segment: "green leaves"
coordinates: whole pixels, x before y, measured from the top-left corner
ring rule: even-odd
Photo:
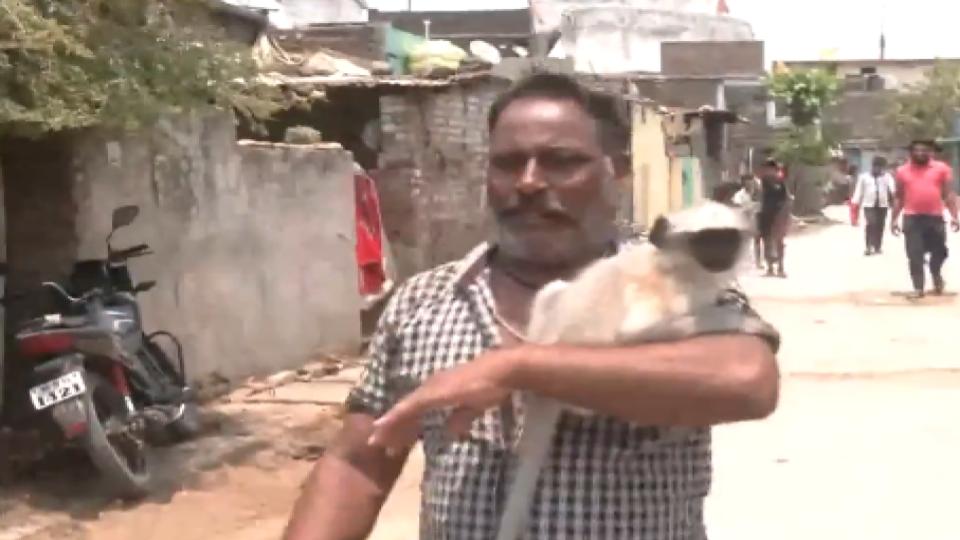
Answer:
[[[768,87],[771,95],[775,98],[783,101],[790,110],[791,120],[794,125],[800,127],[810,125],[822,116],[823,110],[835,102],[840,93],[840,81],[835,75],[824,70],[815,69],[800,71],[782,71],[774,74],[768,78]]]
[[[928,74],[926,80],[909,88],[892,99],[886,120],[896,138],[902,141],[925,138],[935,139],[952,135],[954,119],[960,106],[960,66],[952,63],[938,62]]]
[[[774,150],[776,157],[784,162],[814,165],[822,165],[830,160],[830,150],[837,141],[829,133],[824,131],[819,122],[826,108],[835,103],[840,94],[840,81],[834,74],[822,70],[814,69],[801,71],[781,70],[768,77],[767,82],[771,96],[783,102],[788,108],[792,126],[785,132],[779,133]]]
[[[271,96],[253,83],[256,70],[247,47],[230,42],[211,20],[205,3],[189,0],[0,0],[0,134],[32,135],[99,124],[111,127],[135,128],[155,120],[161,114],[203,107],[236,108],[243,114],[258,118],[275,110]]]

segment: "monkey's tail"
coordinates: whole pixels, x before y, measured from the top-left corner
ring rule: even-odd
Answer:
[[[531,511],[541,471],[547,464],[561,412],[560,404],[552,400],[531,395],[524,414],[523,428],[517,447],[517,466],[507,499],[496,540],[520,540],[528,526]]]

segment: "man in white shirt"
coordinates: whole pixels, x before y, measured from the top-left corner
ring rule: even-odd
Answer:
[[[881,253],[887,215],[895,193],[895,178],[887,170],[887,161],[880,156],[873,158],[871,171],[864,173],[858,177],[851,201],[853,207],[854,225],[856,225],[857,210],[862,209],[866,223],[865,230],[866,252],[867,256]]]

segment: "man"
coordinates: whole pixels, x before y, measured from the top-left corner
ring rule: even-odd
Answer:
[[[866,256],[882,253],[883,238],[886,228],[886,221],[888,210],[893,200],[896,188],[893,176],[886,170],[887,164],[885,158],[878,156],[872,160],[872,167],[870,173],[865,173],[858,178],[851,198],[853,225],[857,224],[860,209],[862,209],[866,221],[865,230]]]
[[[587,91],[567,76],[541,73],[522,80],[495,102],[489,115],[490,149],[486,191],[496,221],[493,241],[478,247],[464,259],[421,274],[406,282],[391,300],[372,341],[370,362],[361,383],[348,396],[343,430],[307,482],[285,535],[286,540],[352,540],[365,538],[417,438],[422,438],[426,461],[422,486],[421,539],[490,540],[495,534],[510,481],[513,445],[522,425],[522,407],[510,399],[514,392],[530,391],[598,412],[597,417],[564,416],[535,501],[529,539],[643,538],[651,540],[704,539],[703,502],[711,481],[709,425],[762,418],[772,413],[777,401],[776,332],[757,318],[744,302],[724,304],[745,323],[742,333],[696,337],[678,342],[602,348],[533,345],[522,338],[532,299],[544,284],[571,276],[615,248],[616,194],[628,132],[613,102]],[[665,441],[657,425],[693,427],[682,441]]]
[[[910,146],[910,160],[896,171],[896,195],[892,216],[891,233],[896,236],[900,234],[899,216],[903,213],[903,229],[910,273],[914,292],[909,296],[913,299],[923,298],[925,291],[924,261],[926,254],[930,254],[929,265],[935,294],[942,294],[946,286],[941,271],[948,254],[943,213],[945,205],[951,215],[951,227],[954,232],[960,231],[955,195],[952,186],[952,169],[946,164],[931,157],[936,143],[930,140],[914,140]]]
[[[777,162],[772,159],[767,159],[760,168],[759,173],[761,184],[760,206],[757,217],[758,234],[762,240],[767,267],[767,276],[786,277],[784,266],[785,252],[785,237],[789,226],[790,214],[790,196],[784,176]]]

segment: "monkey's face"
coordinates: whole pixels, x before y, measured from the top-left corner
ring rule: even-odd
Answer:
[[[725,272],[732,269],[738,261],[743,248],[743,235],[741,230],[732,229],[710,229],[687,235],[687,242],[691,256],[706,270],[713,273]]]
[[[699,271],[705,271],[710,274],[717,274],[734,271],[744,253],[745,241],[751,233],[748,223],[742,213],[715,202],[709,202],[703,205],[676,213],[668,217],[658,217],[650,233],[650,241],[673,260],[675,268]]]

